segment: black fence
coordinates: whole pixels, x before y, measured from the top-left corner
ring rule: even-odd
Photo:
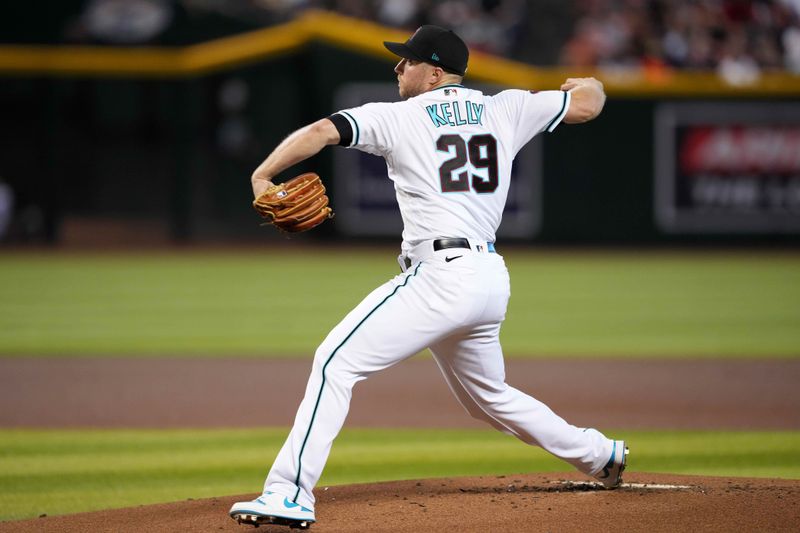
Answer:
[[[0,84],[0,113],[4,117],[0,148],[0,237],[5,243],[68,242],[100,236],[113,240],[136,239],[191,242],[259,240],[279,237],[261,226],[251,207],[250,173],[279,141],[296,128],[334,112],[353,83],[395,84],[392,63],[316,42],[290,54],[221,72],[174,79],[6,75]],[[562,126],[536,141],[536,153],[513,178],[535,180],[522,207],[532,213],[532,229],[509,237],[522,242],[611,244],[800,242],[800,102],[797,98],[759,94],[736,98],[704,92],[701,96],[661,97],[610,96],[604,112],[594,123]],[[370,224],[369,215],[355,224],[346,217],[360,215],[341,192],[343,183],[361,180],[360,169],[342,171],[331,148],[291,172],[315,170],[329,183],[332,200],[340,215],[308,239],[361,238],[357,224]],[[372,227],[369,237],[400,238],[392,224]]]

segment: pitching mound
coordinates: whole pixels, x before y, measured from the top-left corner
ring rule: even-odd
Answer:
[[[635,532],[718,531],[795,531],[800,519],[800,481],[742,478],[725,478],[636,473],[626,473],[624,486],[614,491],[606,491],[576,473],[405,481],[320,488],[317,493],[317,524],[312,525],[311,532],[402,532],[439,531],[477,532],[534,531],[631,531]],[[249,532],[253,527],[238,525],[226,515],[232,502],[255,497],[243,495],[28,520],[0,523],[0,532],[215,532]],[[256,531],[289,533],[288,527],[262,526]]]

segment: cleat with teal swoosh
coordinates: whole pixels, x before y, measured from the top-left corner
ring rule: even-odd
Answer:
[[[314,511],[288,499],[288,497],[271,492],[265,492],[260,497],[248,502],[237,502],[230,508],[229,515],[240,524],[252,525],[257,527],[262,524],[286,525],[291,528],[308,529],[315,520]]]

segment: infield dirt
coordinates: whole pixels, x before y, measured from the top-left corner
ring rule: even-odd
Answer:
[[[598,532],[795,531],[800,520],[800,481],[739,478],[734,479],[634,473],[627,476],[627,484],[614,491],[600,489],[578,474],[561,474],[439,479],[318,488],[317,522],[309,531],[320,533],[345,532],[351,533],[445,531],[472,532]],[[255,495],[241,495],[55,517],[0,523],[0,533],[169,532],[239,532],[254,531],[251,526],[239,525],[226,515],[230,505],[239,499],[250,499]],[[259,532],[288,533],[289,529],[281,526],[260,526]]]
[[[613,491],[602,490],[577,473],[424,480],[317,488],[317,520],[311,532],[404,532],[437,531],[481,532],[612,531],[649,532],[670,531],[796,531],[800,520],[800,481],[686,476],[636,472],[635,448],[623,488]],[[288,425],[302,393],[311,361],[239,359],[26,359],[0,358],[0,427],[182,427]],[[575,424],[631,428],[800,429],[800,360],[586,360],[510,360],[507,365],[508,381],[544,401]],[[356,388],[349,426],[477,427],[451,397],[431,359],[414,359],[378,375]],[[226,515],[232,502],[255,497],[250,494],[0,523],[0,532],[171,532],[254,531],[250,526],[240,526]],[[280,401],[280,408],[260,411],[257,421],[243,406],[255,407]],[[289,533],[287,527],[263,526],[256,531]]]
[[[286,359],[108,358],[0,358],[0,427],[75,428],[166,428],[291,426],[311,369],[311,360]],[[513,359],[506,361],[507,382],[541,400],[573,424],[603,428],[656,429],[800,429],[800,358],[763,360],[689,359]],[[454,399],[432,358],[414,358],[377,374],[356,386],[346,427],[412,427],[487,428],[485,424],[470,418]]]

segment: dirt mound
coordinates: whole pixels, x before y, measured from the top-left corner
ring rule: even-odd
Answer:
[[[637,473],[626,473],[624,487],[608,492],[577,473],[551,474],[404,481],[320,488],[317,492],[317,524],[312,525],[311,532],[396,532],[445,531],[473,532],[532,531],[630,531],[634,532],[721,531],[795,531],[800,519],[800,481],[750,478],[726,478]],[[12,522],[0,523],[0,532],[70,533],[75,532],[244,532],[254,530],[249,526],[239,526],[226,513],[232,502],[255,497],[244,495],[163,504]],[[288,527],[262,526],[256,531],[289,533]]]

